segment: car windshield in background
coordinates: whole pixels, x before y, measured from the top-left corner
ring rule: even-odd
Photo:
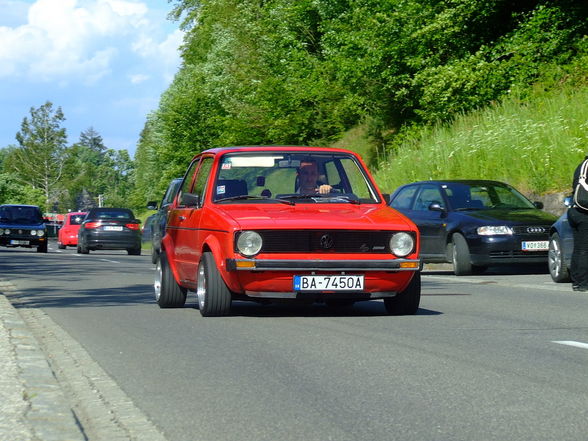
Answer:
[[[443,185],[450,204],[453,210],[469,210],[492,209],[532,209],[537,208],[527,198],[513,188],[505,185],[486,183],[478,185],[474,184],[458,183],[448,183]]]
[[[339,154],[257,152],[253,153],[234,153],[223,156],[215,182],[213,199],[217,202],[258,202],[265,199],[269,202],[314,203],[379,203],[377,192],[365,176],[362,166],[351,155]],[[308,184],[305,191],[304,183]]]
[[[38,208],[30,206],[2,206],[0,209],[0,221],[4,223],[23,224],[38,224],[43,222],[42,216]]]

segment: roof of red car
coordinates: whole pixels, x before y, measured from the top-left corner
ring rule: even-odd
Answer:
[[[353,151],[346,149],[330,147],[297,146],[293,145],[265,145],[261,146],[241,146],[219,147],[205,150],[201,153],[215,153],[213,154],[229,152],[252,151],[313,151],[336,152],[341,152],[355,154]]]

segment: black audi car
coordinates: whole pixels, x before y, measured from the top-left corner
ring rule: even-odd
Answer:
[[[484,272],[487,267],[502,264],[516,264],[547,263],[550,227],[557,220],[556,216],[541,210],[544,206],[539,202],[532,202],[508,184],[489,180],[448,180],[444,181],[421,181],[399,187],[390,197],[390,205],[410,218],[419,228],[421,235],[421,258],[424,263],[452,263],[456,275],[465,275]]]
[[[88,254],[90,250],[127,250],[129,255],[141,255],[141,250],[142,238],[140,226],[140,221],[136,219],[133,213],[130,209],[122,208],[91,208],[81,224],[78,235],[77,253]]]
[[[47,253],[48,248],[46,222],[43,218],[40,208],[38,206],[30,205],[5,204],[0,206],[0,246],[11,247],[15,247],[36,248],[37,252],[43,253]]]

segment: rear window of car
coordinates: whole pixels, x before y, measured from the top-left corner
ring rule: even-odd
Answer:
[[[89,213],[88,218],[91,219],[134,219],[134,215],[133,215],[132,211],[125,209],[101,209],[97,210],[93,210]]]
[[[71,215],[69,220],[71,225],[79,225],[83,222],[85,215]]]

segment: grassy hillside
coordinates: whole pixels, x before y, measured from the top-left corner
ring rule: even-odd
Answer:
[[[545,93],[539,87],[522,101],[519,97],[513,96],[482,110],[460,116],[451,124],[444,124],[422,129],[404,142],[373,174],[384,192],[391,192],[399,185],[418,180],[428,179],[473,178],[494,179],[507,182],[525,193],[541,194],[568,190],[571,185],[571,178],[574,168],[588,152],[588,86],[557,88]]]

